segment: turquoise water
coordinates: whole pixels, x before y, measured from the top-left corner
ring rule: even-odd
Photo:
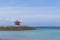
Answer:
[[[60,29],[38,29],[36,30],[32,30],[20,31],[0,31],[0,40],[60,40]]]

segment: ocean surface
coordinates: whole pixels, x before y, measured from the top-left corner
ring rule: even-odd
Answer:
[[[35,30],[30,30],[18,31],[0,31],[0,40],[60,40],[60,28],[45,28],[41,27],[43,28],[38,28]]]

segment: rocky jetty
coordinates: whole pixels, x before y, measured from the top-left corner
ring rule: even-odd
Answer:
[[[36,29],[28,26],[0,26],[0,31],[14,31],[25,30],[34,30]]]

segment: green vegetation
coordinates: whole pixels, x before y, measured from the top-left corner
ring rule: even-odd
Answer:
[[[21,30],[34,30],[36,29],[28,26],[4,26],[6,27],[2,26],[0,28],[0,31],[12,31],[16,30],[14,31]]]

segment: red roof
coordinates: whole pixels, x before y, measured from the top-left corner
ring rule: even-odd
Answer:
[[[15,22],[20,22],[20,20],[16,20]]]

